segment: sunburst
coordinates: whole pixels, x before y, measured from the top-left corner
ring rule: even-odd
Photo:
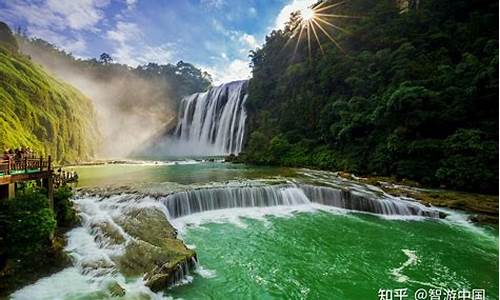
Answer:
[[[355,16],[333,13],[336,7],[345,4],[346,1],[332,3],[329,1],[324,1],[314,6],[305,8],[298,11],[298,22],[295,27],[291,30],[292,32],[285,46],[289,44],[293,39],[297,38],[297,39],[294,49],[294,57],[303,38],[307,38],[307,42],[309,58],[311,58],[312,47],[311,37],[313,37],[317,43],[322,53],[324,54],[324,50],[320,40],[320,35],[323,34],[337,47],[344,53],[346,52],[335,37],[335,32],[349,33],[348,31],[340,26],[333,23],[333,19],[340,18],[360,18],[359,16]]]

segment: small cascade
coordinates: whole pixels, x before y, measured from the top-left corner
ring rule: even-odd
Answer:
[[[367,193],[365,194],[356,191],[308,185],[300,185],[280,184],[282,185],[206,188],[175,193],[161,199],[169,215],[173,219],[201,212],[223,209],[234,208],[288,206],[310,204],[314,203],[356,211],[373,213],[383,215],[417,216],[439,218],[439,212],[418,203],[397,198],[385,198]]]
[[[296,187],[291,187],[287,185],[277,185],[275,186],[245,187],[230,187],[206,189],[200,189],[176,193],[166,197],[163,201],[171,218],[177,218],[196,213],[214,210],[232,208],[261,207],[266,207],[284,205],[292,205],[309,204],[310,202],[302,190]]]
[[[197,266],[197,261],[195,257],[188,260],[184,260],[180,263],[175,266],[173,272],[172,270],[172,275],[168,281],[167,286],[172,287],[185,284],[190,282],[194,279],[190,271],[190,270],[194,270]]]
[[[301,185],[300,187],[308,198],[317,203],[351,210],[367,212],[383,215],[421,216],[425,217],[440,218],[438,211],[430,209],[419,203],[407,201],[397,198],[385,198],[368,194],[364,194],[357,191],[338,189],[329,187],[306,185]]]
[[[241,151],[242,147],[245,130],[245,125],[247,114],[244,106],[247,98],[247,89],[248,81],[235,81],[211,89],[203,93],[197,93],[184,98],[180,105],[178,122],[174,131],[165,150],[167,154],[180,156],[213,155],[220,155],[237,154]]]

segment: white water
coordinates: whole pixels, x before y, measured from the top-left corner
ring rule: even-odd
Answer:
[[[376,197],[371,193],[362,193],[358,191],[345,190],[328,187],[320,187],[309,185],[282,184],[269,186],[243,186],[237,187],[233,186],[197,189],[189,191],[175,193],[166,197],[162,200],[168,212],[169,217],[173,219],[197,213],[223,209],[264,207],[309,205],[315,203],[348,210],[372,213],[382,215],[413,216],[439,218],[439,211],[426,207],[419,203],[400,199]]]
[[[242,149],[243,140],[245,132],[245,125],[247,114],[244,106],[247,98],[246,90],[247,88],[247,81],[235,81],[211,89],[203,93],[197,93],[184,98],[182,100],[179,111],[179,119],[173,135],[169,137],[162,150],[166,156],[208,156],[238,154]]]

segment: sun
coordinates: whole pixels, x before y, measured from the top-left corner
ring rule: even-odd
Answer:
[[[303,8],[305,9],[300,10],[301,19],[305,22],[307,22],[311,20],[315,17],[315,13],[313,9],[309,7],[307,8]]]
[[[335,0],[324,0],[315,5],[299,10],[299,21],[296,27],[292,29],[292,33],[284,47],[292,40],[297,38],[294,53],[294,57],[300,43],[303,38],[306,38],[310,57],[311,57],[311,38],[316,40],[322,53],[324,53],[319,37],[321,33],[327,37],[332,42],[342,51],[345,52],[334,36],[340,32],[348,34],[348,31],[332,22],[332,19],[341,18],[359,18],[361,17],[341,14],[336,14],[335,11],[337,7],[345,3],[347,1],[335,2]]]

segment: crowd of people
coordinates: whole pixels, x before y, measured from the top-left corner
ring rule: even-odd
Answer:
[[[1,159],[11,161],[9,160],[20,161],[26,158],[34,158],[35,154],[34,153],[30,147],[22,147],[20,148],[12,149],[8,149],[4,150],[3,157]]]

